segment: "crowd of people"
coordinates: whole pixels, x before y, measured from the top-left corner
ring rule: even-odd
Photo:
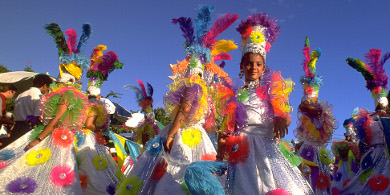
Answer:
[[[11,83],[0,85],[1,125],[10,128],[8,137],[1,139],[0,162],[0,193],[9,194],[237,194],[390,194],[389,165],[390,123],[387,93],[388,78],[383,66],[390,54],[385,54],[381,59],[381,50],[371,49],[366,55],[366,63],[359,59],[347,58],[347,64],[362,73],[375,100],[375,110],[357,109],[342,123],[346,130],[345,140],[334,140],[331,146],[335,159],[327,147],[338,124],[332,113],[333,107],[317,96],[323,79],[317,74],[316,63],[321,55],[321,49],[311,51],[308,37],[305,42],[303,68],[304,74],[300,79],[304,92],[298,111],[298,126],[294,131],[297,142],[283,141],[291,121],[292,106],[288,102],[295,83],[288,79],[284,79],[279,71],[275,71],[266,62],[266,56],[280,33],[276,20],[263,13],[252,14],[242,21],[236,29],[242,38],[241,45],[242,56],[239,67],[242,84],[238,87],[223,69],[224,60],[233,60],[229,52],[238,48],[231,40],[217,40],[219,34],[231,26],[239,17],[235,14],[228,13],[218,18],[212,27],[208,27],[213,6],[199,6],[196,18],[182,17],[172,20],[182,29],[186,57],[174,65],[170,65],[173,75],[168,77],[172,80],[164,97],[165,110],[172,121],[160,130],[153,112],[153,87],[138,80],[139,87],[125,86],[135,91],[138,104],[145,116],[135,127],[131,144],[124,144],[109,129],[113,106],[108,99],[101,98],[100,89],[110,73],[123,67],[114,51],[103,52],[107,47],[103,45],[96,46],[88,59],[82,52],[83,46],[92,34],[91,25],[84,24],[78,45],[76,31],[71,28],[64,33],[69,36],[67,41],[58,24],[52,23],[45,26],[47,33],[53,37],[58,49],[60,65],[60,73],[56,80],[45,74],[35,75],[31,89],[20,93],[15,101],[14,120],[6,114],[6,100],[12,98],[17,90]],[[82,91],[79,81],[83,74],[83,69],[87,69],[88,85],[86,92]],[[106,139],[111,139],[118,153],[116,161],[106,147]]]

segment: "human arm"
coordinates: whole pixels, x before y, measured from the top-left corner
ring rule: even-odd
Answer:
[[[275,138],[281,139],[285,137],[286,134],[288,134],[288,127],[291,123],[291,118],[289,117],[275,117],[274,120],[274,132]]]
[[[60,118],[61,118],[66,111],[70,103],[63,101],[58,106],[57,114],[45,127],[42,131],[37,137],[36,139],[32,141],[27,145],[25,149],[26,151],[28,150],[39,143],[40,141],[38,140],[42,140],[49,134],[58,126]]]
[[[185,121],[188,117],[188,115],[191,109],[191,106],[189,100],[186,98],[185,98],[187,94],[187,90],[184,91],[184,96],[181,98],[180,102],[180,106],[174,120],[170,130],[169,131],[167,135],[167,138],[165,146],[168,152],[169,151],[170,151],[173,144],[174,139],[175,135],[178,130],[185,122]]]

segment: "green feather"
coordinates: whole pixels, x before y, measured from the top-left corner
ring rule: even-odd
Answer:
[[[65,54],[69,54],[69,49],[67,45],[65,37],[63,33],[58,24],[54,23],[49,23],[51,24],[47,24],[43,27],[47,30],[46,32],[53,37],[58,49],[58,56],[60,56],[65,53]]]
[[[191,195],[191,194],[184,180],[183,180],[181,184],[181,189],[184,190],[182,191],[186,193],[186,195]]]
[[[347,64],[351,66],[351,67],[355,69],[359,72],[361,72],[365,80],[371,80],[373,79],[373,75],[367,68],[363,62],[359,59],[347,58],[346,63],[347,61]]]
[[[36,139],[39,134],[40,134],[43,129],[44,129],[45,125],[40,124],[42,125],[37,125],[31,133],[29,137],[30,142],[31,141]]]
[[[117,69],[122,69],[123,67],[123,63],[119,62],[119,60],[118,60],[114,62],[114,68]]]
[[[304,47],[306,47],[310,46],[310,44],[308,36],[307,36],[305,40],[305,43]]]

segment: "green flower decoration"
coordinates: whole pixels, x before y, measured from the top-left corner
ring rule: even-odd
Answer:
[[[246,89],[241,89],[240,91],[239,89],[238,96],[237,94],[238,100],[239,102],[243,102],[247,100],[249,95],[248,94],[248,90]]]
[[[186,193],[186,195],[191,195],[191,194],[184,180],[181,182],[181,189],[184,190],[182,191]]]
[[[328,165],[332,163],[332,161],[331,156],[329,151],[328,151],[323,147],[321,148],[320,149],[320,158],[321,162],[325,164],[326,165]]]
[[[197,66],[197,62],[198,62],[196,58],[191,58],[189,62],[189,67],[192,68],[196,68]]]
[[[41,125],[37,125],[31,133],[29,137],[29,141],[31,141],[35,140],[42,130],[44,129],[45,125],[39,124]]]
[[[360,176],[360,180],[361,184],[364,184],[369,176],[372,174],[373,170],[372,169],[368,169],[365,171]]]
[[[137,176],[135,175],[131,175],[131,176],[124,178],[122,182],[117,186],[116,191],[118,195],[137,195],[140,191],[141,190],[143,185],[143,181]]]
[[[296,155],[289,149],[284,141],[281,141],[279,144],[279,149],[284,156],[291,164],[291,165],[295,167],[301,164],[302,159],[301,157]]]
[[[250,36],[250,38],[252,42],[260,44],[264,42],[265,41],[265,37],[262,32],[258,31],[253,31]]]
[[[102,170],[107,168],[108,164],[107,160],[102,156],[104,155],[96,155],[93,160],[93,163],[96,169],[98,170]]]

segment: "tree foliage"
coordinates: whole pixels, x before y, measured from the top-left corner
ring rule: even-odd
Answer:
[[[171,122],[171,120],[167,115],[164,108],[159,107],[159,108],[154,109],[155,119],[165,126]]]
[[[10,72],[10,70],[6,67],[2,65],[0,65],[0,73]]]
[[[27,66],[24,68],[24,71],[30,72],[34,72],[34,71],[31,67]]]
[[[105,96],[105,98],[109,98],[111,96],[115,98],[121,98],[121,97],[123,94],[115,92],[111,90],[110,89],[110,93]]]

